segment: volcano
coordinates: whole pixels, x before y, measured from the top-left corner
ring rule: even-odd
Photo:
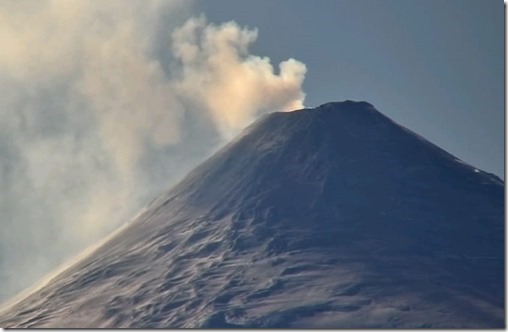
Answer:
[[[321,328],[417,328],[421,327],[504,328],[504,182],[495,176],[469,165],[383,115],[367,102],[330,102],[315,108],[265,115],[183,179],[180,183],[148,205],[138,217],[93,251],[34,291],[10,304],[0,312],[0,327],[87,327],[176,328],[180,327]]]

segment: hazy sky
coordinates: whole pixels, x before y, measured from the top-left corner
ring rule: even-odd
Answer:
[[[368,101],[389,117],[415,131],[449,152],[481,169],[503,177],[504,158],[504,8],[501,0],[371,0],[273,0],[241,1],[227,0],[205,1],[197,2],[211,21],[235,20],[242,24],[258,28],[260,37],[251,50],[256,53],[269,55],[275,62],[291,56],[306,64],[308,70],[304,84],[307,106],[315,106],[327,102],[347,99]]]
[[[503,172],[504,82],[503,2],[483,0],[369,0],[259,0],[253,1],[195,0],[0,0],[0,229],[0,301],[32,283],[73,254],[130,219],[140,208],[174,183],[261,114],[348,99],[369,101],[385,114],[467,162],[501,176]]]

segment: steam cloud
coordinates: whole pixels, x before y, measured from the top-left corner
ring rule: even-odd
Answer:
[[[184,96],[194,96],[212,115],[216,126],[226,135],[236,132],[254,119],[260,111],[275,110],[293,110],[303,107],[304,96],[301,89],[306,70],[305,65],[293,59],[282,62],[279,66],[280,74],[275,76],[269,58],[248,55],[248,46],[257,39],[257,30],[241,29],[235,22],[229,22],[218,26],[208,25],[204,17],[188,20],[182,27],[173,32],[172,36],[174,53],[183,66],[183,78],[177,83],[178,89]]]
[[[276,75],[268,58],[249,54],[248,46],[257,39],[257,31],[242,27],[233,21],[218,25],[208,23],[204,16],[188,19],[192,9],[190,2],[133,0],[125,1],[6,0],[0,2],[0,129],[0,212],[2,216],[0,242],[0,301],[29,285],[70,255],[125,222],[143,204],[180,177],[221,143],[264,112],[290,110],[302,107],[304,96],[301,88],[306,69],[304,64],[292,59],[282,62]]]

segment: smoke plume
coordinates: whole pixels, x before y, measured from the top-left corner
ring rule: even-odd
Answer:
[[[305,65],[293,59],[281,62],[277,74],[267,58],[250,54],[248,47],[257,39],[257,31],[231,22],[216,25],[207,22],[204,16],[192,17],[192,3],[178,0],[159,1],[133,0],[126,1],[0,0],[0,90],[0,166],[1,172],[0,211],[1,215],[0,256],[1,300],[29,285],[67,258],[128,220],[143,204],[173,183],[221,144],[264,112],[292,110],[303,106],[302,85],[306,70]]]
[[[234,22],[229,22],[219,26],[208,25],[204,17],[188,20],[183,26],[175,30],[172,35],[174,55],[182,64],[182,78],[177,84],[179,92],[186,96],[192,96],[198,100],[204,108],[211,112],[215,125],[225,134],[232,134],[249,123],[262,112],[292,110],[302,108],[304,96],[301,89],[306,70],[305,65],[293,59],[282,62],[279,66],[280,75],[275,75],[269,58],[250,55],[247,47],[257,39],[257,30],[242,29]]]

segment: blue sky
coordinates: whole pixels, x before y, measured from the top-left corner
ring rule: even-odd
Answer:
[[[316,1],[296,0],[275,0],[241,1],[219,0],[197,2],[197,9],[203,11],[212,22],[235,20],[240,24],[258,28],[260,36],[252,48],[252,53],[266,55],[276,63],[290,56],[305,63],[308,71],[303,86],[306,97],[306,106],[315,106],[327,102],[347,99],[368,101],[387,116],[417,132],[442,148],[473,165],[502,177],[504,172],[504,8],[502,0],[320,0]]]

